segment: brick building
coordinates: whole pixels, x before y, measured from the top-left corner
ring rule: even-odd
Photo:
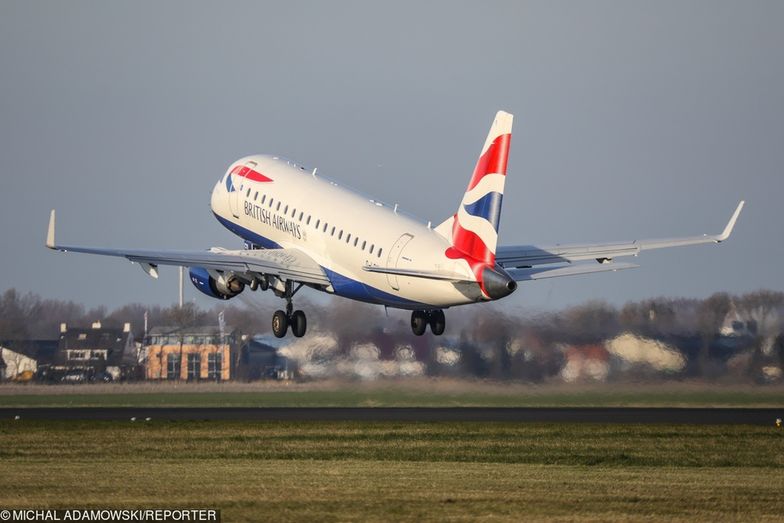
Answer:
[[[166,327],[156,327],[151,329],[145,341],[146,358],[145,363],[147,380],[186,380],[190,381],[201,380],[224,381],[234,378],[236,347],[235,333],[221,333],[218,327],[190,327],[186,328]]]

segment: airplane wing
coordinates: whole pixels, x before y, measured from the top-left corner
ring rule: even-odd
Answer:
[[[542,266],[540,267],[507,269],[507,273],[516,281],[531,281],[550,278],[569,276],[593,273],[623,270],[637,268],[639,265],[628,263],[614,263],[598,264],[582,263],[581,264],[553,267]]]
[[[496,261],[518,280],[514,273],[522,278],[517,281],[547,277],[552,277],[629,268],[626,264],[615,264],[611,263],[614,258],[625,256],[637,256],[641,251],[655,249],[709,243],[721,243],[729,238],[745,202],[741,200],[722,233],[714,235],[707,235],[666,239],[638,240],[627,242],[542,246],[523,245],[519,246],[502,246],[497,249]],[[587,260],[595,260],[601,264],[598,269],[588,270],[588,267],[598,267],[591,264],[579,264],[569,267],[572,271],[557,272],[549,271],[524,271],[541,265],[558,264],[569,264]],[[575,271],[577,267],[587,270]],[[550,276],[544,275],[549,272]]]
[[[157,266],[168,265],[190,267],[200,267],[210,270],[239,273],[250,273],[274,275],[286,280],[322,285],[329,285],[330,281],[318,263],[298,249],[230,250],[218,248],[203,251],[167,250],[115,249],[62,245],[55,244],[55,211],[51,210],[46,243],[47,248],[64,252],[76,252],[108,256],[123,257],[133,262],[139,263],[144,271],[153,278],[158,278]]]

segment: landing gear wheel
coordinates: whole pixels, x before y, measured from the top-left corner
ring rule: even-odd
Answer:
[[[427,317],[424,311],[413,311],[411,318],[411,326],[413,333],[417,336],[422,336],[425,332],[428,324]]]
[[[445,316],[443,310],[433,310],[430,314],[429,322],[431,330],[434,335],[438,336],[442,335],[445,329]]]
[[[286,334],[288,327],[289,322],[287,316],[285,312],[281,310],[277,310],[273,315],[272,322],[272,326],[273,334],[278,338],[283,338]]]
[[[264,277],[258,281],[258,288],[263,291],[267,291],[269,288],[269,280],[265,277]]]
[[[294,311],[289,320],[291,327],[292,332],[295,337],[301,337],[305,335],[307,324],[306,317],[304,312],[300,310]]]

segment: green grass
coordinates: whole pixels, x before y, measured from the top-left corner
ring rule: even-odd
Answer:
[[[222,510],[224,521],[292,520],[351,521],[396,520],[421,521],[525,520],[588,521],[671,520],[679,521],[780,520],[784,510],[784,431],[772,427],[482,423],[242,422],[42,422],[0,421],[0,507],[214,507]]]
[[[195,407],[288,407],[417,406],[432,407],[455,406],[500,407],[529,406],[677,406],[784,407],[784,386],[763,387],[676,383],[653,385],[625,384],[603,385],[568,385],[558,384],[541,386],[495,383],[415,380],[411,382],[270,384],[164,384],[50,386],[40,385],[0,385],[0,407],[45,406],[107,406],[159,407],[170,406]]]

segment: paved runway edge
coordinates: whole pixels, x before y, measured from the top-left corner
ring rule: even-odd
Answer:
[[[600,407],[594,408],[574,407],[511,407],[507,408],[457,407],[279,407],[90,407],[30,407],[24,408],[2,407],[0,411],[0,420],[110,420],[123,421],[151,419],[157,421],[308,421],[451,422],[465,421],[484,422],[527,422],[664,424],[733,424],[774,425],[776,419],[784,416],[784,408],[668,408]]]

